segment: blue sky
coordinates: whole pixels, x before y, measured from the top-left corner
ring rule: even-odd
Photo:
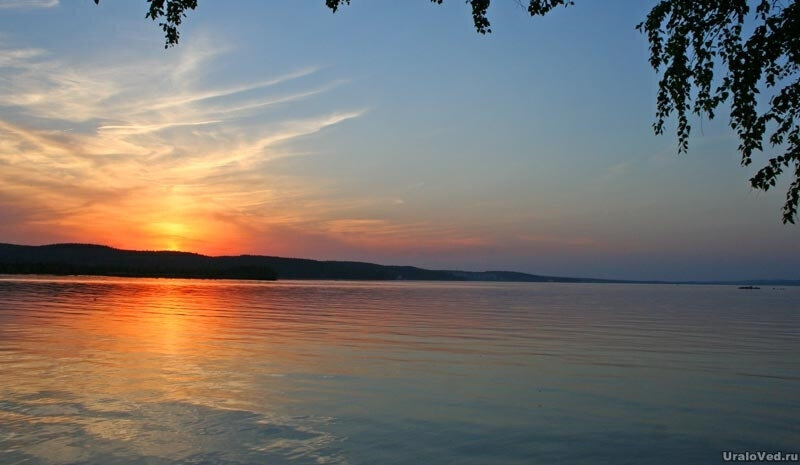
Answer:
[[[484,37],[474,32],[468,5],[452,0],[438,6],[425,1],[356,1],[332,15],[322,0],[205,2],[185,20],[179,46],[164,51],[162,31],[145,17],[144,1],[0,1],[0,141],[0,241],[23,243],[82,241],[136,248],[168,248],[212,253],[258,253],[333,259],[353,259],[441,268],[508,269],[546,274],[653,279],[724,279],[782,277],[800,279],[798,228],[779,223],[785,184],[767,194],[751,190],[747,181],[756,168],[740,168],[735,139],[722,110],[715,121],[694,119],[689,154],[679,156],[674,135],[652,135],[657,76],[647,63],[647,41],[634,28],[651,6],[650,2],[580,2],[542,18],[531,18],[514,2],[494,2],[489,12],[493,33]]]

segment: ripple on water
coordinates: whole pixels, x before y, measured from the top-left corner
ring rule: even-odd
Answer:
[[[25,464],[298,463],[406,464],[411,463],[715,463],[723,450],[794,450],[800,442],[800,358],[800,289],[741,294],[735,287],[619,285],[466,283],[248,282],[101,278],[0,278],[0,462]]]

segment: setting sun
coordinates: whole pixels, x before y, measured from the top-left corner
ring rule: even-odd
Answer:
[[[184,224],[163,222],[165,223],[156,223],[152,224],[153,231],[153,235],[159,237],[163,237],[165,241],[164,249],[172,251],[176,251],[181,250],[181,246],[190,230]],[[190,229],[194,231],[198,229]]]

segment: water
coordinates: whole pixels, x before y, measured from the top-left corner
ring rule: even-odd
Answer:
[[[27,279],[0,278],[0,464],[544,464],[567,463],[635,464],[718,463],[724,450],[798,452],[800,442],[800,288],[743,290],[722,286],[684,286],[549,284],[290,282],[265,283],[101,278]]]

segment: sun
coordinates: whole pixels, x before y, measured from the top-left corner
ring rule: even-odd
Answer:
[[[152,224],[152,229],[155,235],[159,238],[159,242],[163,243],[163,249],[171,251],[178,251],[182,250],[189,228],[184,223],[172,222],[159,222]]]

